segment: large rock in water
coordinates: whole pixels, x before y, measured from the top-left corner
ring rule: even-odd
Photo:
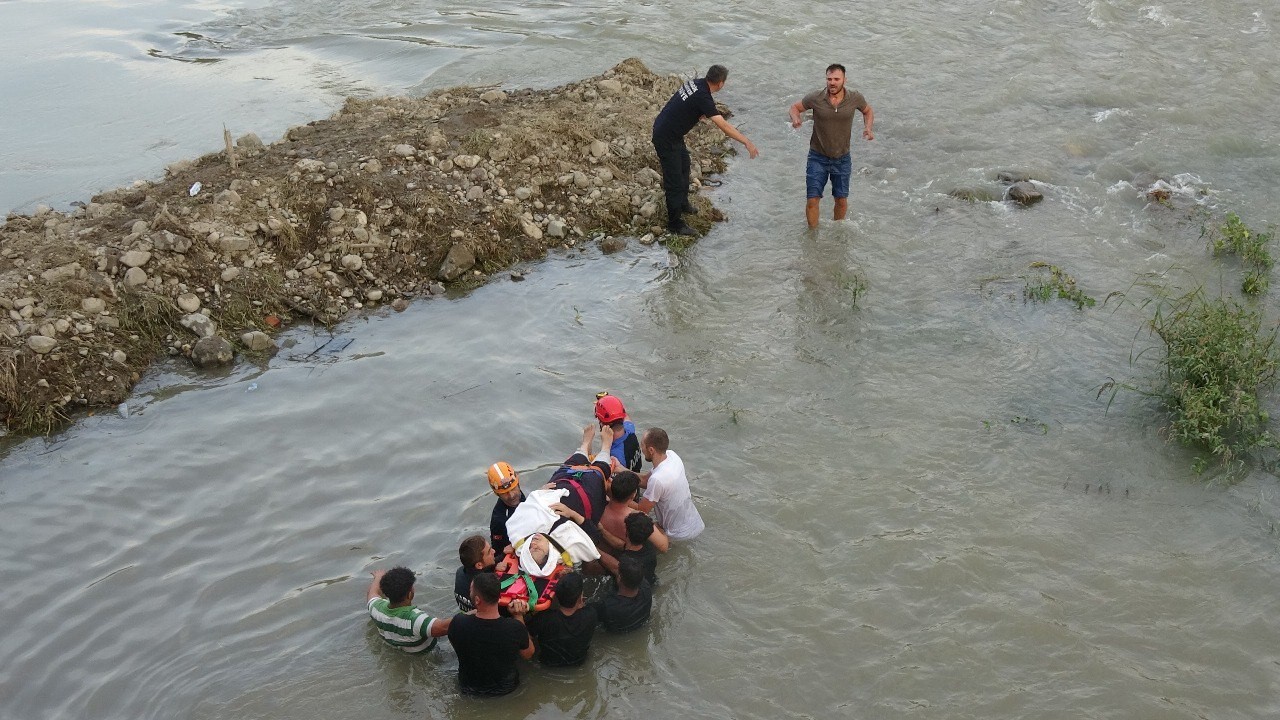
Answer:
[[[1017,182],[1008,189],[1006,197],[1022,205],[1027,206],[1034,204],[1042,200],[1043,196],[1031,182]]]
[[[200,368],[214,367],[229,364],[233,359],[234,355],[233,348],[227,340],[219,336],[203,338],[192,347],[191,357],[194,364]]]
[[[438,277],[446,281],[453,281],[469,270],[475,265],[476,259],[473,252],[463,243],[455,243],[449,251],[438,273]]]

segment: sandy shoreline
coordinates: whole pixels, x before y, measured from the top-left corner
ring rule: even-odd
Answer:
[[[606,252],[622,248],[628,236],[652,243],[666,218],[656,158],[648,138],[652,120],[681,79],[656,75],[631,58],[600,75],[548,90],[444,89],[421,98],[352,99],[333,117],[290,129],[281,141],[265,146],[250,134],[237,140],[233,149],[170,165],[161,181],[108,191],[66,214],[42,207],[30,216],[11,214],[0,228],[0,416],[9,433],[30,434],[56,431],[82,411],[119,404],[157,357],[182,354],[203,368],[233,362],[235,354],[275,352],[274,332],[299,322],[338,323],[352,313],[385,303],[401,309],[412,299],[442,294],[449,287],[473,287],[517,261],[542,258],[549,249],[599,242]],[[696,178],[723,171],[726,143],[715,129],[700,127],[688,136]],[[703,232],[723,215],[701,198],[693,225]]]

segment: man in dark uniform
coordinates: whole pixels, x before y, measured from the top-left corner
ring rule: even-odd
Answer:
[[[491,514],[490,533],[490,544],[496,553],[505,555],[511,545],[511,541],[506,532],[506,522],[525,497],[520,487],[518,475],[507,462],[498,462],[489,467],[487,473],[491,488],[498,497]]]
[[[694,209],[688,198],[690,174],[690,155],[683,138],[703,118],[708,118],[727,136],[743,144],[752,158],[759,156],[756,146],[724,118],[715,105],[712,94],[722,89],[727,79],[727,69],[721,65],[712,65],[704,78],[688,81],[677,90],[656,118],[653,128],[652,138],[662,169],[662,179],[668,216],[668,232],[691,237],[697,233],[681,219],[681,213],[693,213]]]

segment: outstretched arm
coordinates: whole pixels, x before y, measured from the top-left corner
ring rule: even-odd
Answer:
[[[872,107],[868,104],[862,111],[864,122],[864,128],[863,135],[866,140],[874,140],[874,134],[872,129],[874,118],[874,113]]]
[[[447,618],[434,618],[431,622],[429,632],[430,637],[438,638],[446,636],[452,621],[452,617]]]
[[[367,591],[366,604],[375,598],[382,596],[380,588],[380,581],[387,571],[383,570],[374,570],[372,573],[372,581]]]
[[[731,124],[721,115],[716,115],[711,117],[711,121],[727,136],[741,143],[748,151],[750,158],[756,158],[759,154],[756,146]]]

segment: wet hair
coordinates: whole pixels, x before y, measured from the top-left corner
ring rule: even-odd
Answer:
[[[640,588],[644,577],[644,570],[640,560],[632,556],[624,556],[619,560],[618,567],[618,580],[621,587],[634,590]]]
[[[627,538],[631,544],[642,545],[654,531],[654,524],[652,519],[644,513],[636,512],[627,516],[624,521]]]
[[[412,590],[415,580],[415,574],[406,567],[395,567],[384,574],[380,580],[379,587],[381,592],[391,604],[397,604],[405,601]]]
[[[829,73],[835,70],[839,70],[843,76],[848,74],[844,65],[837,63],[833,63],[826,68],[826,73]]]
[[[469,569],[474,568],[479,563],[483,562],[487,542],[483,535],[476,534],[465,538],[461,543],[459,549],[459,558],[462,565]]]
[[[475,594],[487,604],[495,604],[499,601],[501,590],[499,581],[496,575],[491,572],[486,572],[475,575],[472,580],[472,587]]]
[[[627,502],[634,498],[639,488],[640,478],[635,472],[628,470],[620,470],[613,477],[610,492],[612,499],[621,502]]]
[[[567,608],[575,606],[583,595],[583,580],[582,575],[576,572],[570,572],[560,578],[555,590],[555,596],[557,601],[562,608]]]
[[[669,447],[669,438],[665,430],[654,427],[645,431],[643,444],[659,452],[665,453]]]
[[[727,78],[728,72],[726,67],[718,64],[713,64],[708,70],[705,76],[706,81],[710,84],[719,84],[724,82]]]

